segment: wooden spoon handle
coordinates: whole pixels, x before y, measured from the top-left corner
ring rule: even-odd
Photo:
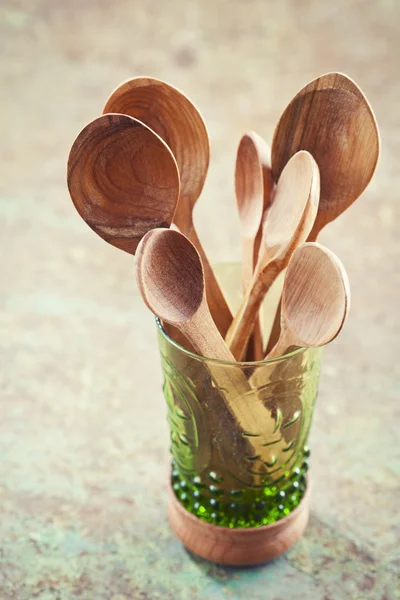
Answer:
[[[269,354],[269,353],[276,344],[278,340],[280,335],[281,325],[280,326],[281,320],[281,310],[282,296],[280,296],[280,300],[276,309],[274,320],[271,329],[268,341],[265,350],[265,355]]]
[[[255,239],[243,236],[241,237],[242,249],[242,267],[243,289],[244,293],[246,293],[252,282],[254,269],[257,261],[257,256],[255,259]]]
[[[270,359],[278,357],[284,355],[286,351],[291,346],[291,342],[287,335],[286,329],[282,328],[278,341],[272,349],[270,353],[264,357],[266,359]],[[252,388],[256,389],[265,384],[265,382],[268,378],[271,371],[271,367],[268,363],[267,365],[256,368],[253,374],[249,377],[248,382]]]
[[[255,274],[252,286],[248,291],[237,314],[236,314],[226,337],[226,341],[232,353],[238,361],[243,360],[247,345],[260,307],[264,297],[274,281],[284,267],[280,261],[274,261],[268,265],[264,271],[260,274]]]
[[[206,292],[208,305],[214,321],[219,331],[224,338],[233,320],[233,316],[219,285],[217,279],[195,230],[191,215],[186,214],[183,219],[178,216],[183,213],[177,212],[174,217],[174,223],[183,234],[193,243],[200,255],[203,266],[204,275],[206,286]]]
[[[316,241],[321,230],[321,228],[318,222],[316,220],[311,231],[308,236],[306,241],[309,242],[316,242]]]
[[[252,333],[250,337],[246,351],[245,358],[245,362],[252,362],[259,361],[263,360],[264,356],[263,339],[260,312],[256,319],[254,324]]]
[[[265,353],[268,355],[269,353],[276,344],[279,338],[280,332],[281,301],[280,300],[278,305],[268,341],[267,344]],[[311,231],[307,238],[306,242],[315,242],[317,239],[321,229],[316,220]]]
[[[286,329],[281,328],[281,333],[279,338],[276,344],[265,358],[269,359],[281,356],[287,351],[289,347],[293,345],[289,337]]]
[[[250,438],[246,439],[255,455],[262,451],[262,444],[273,435],[275,428],[275,422],[268,408],[264,406],[261,398],[256,390],[252,390],[245,374],[240,366],[235,364],[228,365],[215,361],[209,360],[205,364],[221,396],[224,400],[228,409],[235,419],[239,427],[241,435],[250,434]],[[206,357],[215,358],[219,360],[235,363],[234,358],[222,337],[219,333],[204,304],[202,309],[188,321],[180,326],[183,333],[190,341],[198,353]]]

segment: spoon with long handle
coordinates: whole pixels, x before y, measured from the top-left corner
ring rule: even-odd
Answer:
[[[231,351],[237,360],[242,359],[254,322],[262,301],[268,290],[277,276],[286,266],[295,248],[306,240],[312,227],[317,212],[319,196],[319,172],[316,162],[308,152],[302,151],[292,157],[282,173],[277,185],[272,203],[266,214],[263,226],[263,236],[258,261],[253,276],[252,282],[239,310],[228,332],[226,340]]]
[[[276,127],[273,138],[271,156],[273,176],[277,181],[287,162],[298,150],[308,150],[319,165],[321,180],[320,201],[317,216],[312,230],[309,236],[309,241],[315,241],[319,233],[324,226],[335,219],[355,201],[363,192],[372,178],[378,161],[380,149],[380,138],[375,116],[368,101],[358,86],[346,75],[339,73],[328,73],[312,81],[299,91],[284,111]]]
[[[246,291],[251,282],[256,264],[260,242],[257,238],[261,227],[263,215],[270,201],[273,185],[273,181],[270,163],[270,149],[267,143],[253,131],[242,136],[238,147],[235,168],[235,183],[236,197],[241,229],[242,258],[243,266],[243,287]]]
[[[282,356],[289,350],[298,347],[319,347],[328,344],[340,333],[350,309],[350,288],[346,272],[341,262],[333,252],[318,243],[305,243],[296,249],[291,258],[285,276],[282,297],[281,322],[281,332],[277,343],[265,359],[269,359]],[[249,381],[253,387],[257,387],[265,383],[262,367],[255,371]]]
[[[305,243],[295,251],[289,263],[285,277],[282,296],[281,327],[281,333],[278,342],[266,358],[271,358],[283,355],[291,347],[317,347],[325,345],[334,339],[338,335],[342,328],[350,308],[350,288],[346,272],[341,262],[334,253],[318,243]]]
[[[363,192],[372,178],[378,161],[380,149],[380,136],[375,116],[367,99],[359,87],[346,75],[339,73],[328,73],[312,81],[299,91],[289,104],[281,116],[274,133],[271,153],[272,169],[276,181],[291,155],[302,149],[307,150],[313,155],[319,167],[321,179],[320,201],[316,219],[307,241],[315,241],[324,226],[335,219],[351,205]],[[267,352],[273,347],[279,337],[280,323],[280,312],[278,308],[267,346]]]
[[[136,272],[139,289],[146,306],[162,320],[175,326],[187,337],[197,352],[203,356],[224,361],[234,362],[234,358],[215,325],[209,311],[205,295],[204,276],[200,257],[196,249],[186,237],[179,232],[167,229],[154,229],[145,235],[137,249]],[[246,433],[253,452],[266,454],[262,446],[267,435],[274,435],[275,421],[257,393],[252,392],[246,377],[239,365],[227,365],[210,359],[205,364],[228,409],[238,424],[241,434]]]
[[[184,94],[174,87],[158,79],[146,77],[138,77],[121,84],[110,96],[102,113],[114,112],[127,114],[140,120],[157,133],[168,145],[175,157],[179,168],[181,186],[178,206],[174,216],[174,222],[183,234],[191,240],[200,254],[205,274],[207,298],[212,316],[221,334],[225,335],[232,320],[232,315],[193,225],[193,209],[204,185],[209,163],[210,149],[208,136],[205,124],[197,108]]]
[[[69,156],[67,173],[68,185],[71,198],[78,212],[85,222],[102,238],[109,243],[134,255],[138,244],[145,233],[155,227],[168,227],[171,223],[179,196],[179,174],[177,164],[171,151],[165,142],[147,126],[127,115],[109,114],[95,119],[84,128],[73,143]]]
[[[271,199],[271,195],[274,183],[270,163],[270,149],[267,143],[258,135],[254,131],[243,135],[238,146],[235,169],[235,183],[236,197],[241,229],[242,262],[243,274],[243,292],[247,291],[251,282],[256,264],[262,236],[262,221],[263,215]],[[257,318],[247,352],[247,360],[261,360],[263,355],[262,333],[259,319]]]

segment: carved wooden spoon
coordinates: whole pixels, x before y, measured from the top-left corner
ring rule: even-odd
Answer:
[[[204,185],[209,163],[209,140],[205,124],[198,110],[188,98],[176,88],[160,80],[153,78],[137,77],[122,84],[110,95],[102,113],[114,112],[127,114],[142,121],[159,135],[167,144],[175,156],[179,169],[181,186],[179,203],[174,218],[174,222],[182,233],[188,237],[199,251],[203,264],[206,282],[207,298],[212,316],[222,335],[225,335],[232,320],[232,315],[194,228],[192,211]]]
[[[271,200],[271,195],[274,183],[270,163],[270,149],[267,143],[253,131],[244,135],[240,141],[237,152],[235,171],[235,181],[236,197],[241,227],[242,263],[243,289],[244,293],[248,290],[257,261],[262,235],[262,219],[265,211]],[[257,318],[246,354],[246,360],[261,360],[263,356],[263,342],[260,322]]]
[[[311,155],[307,152],[301,151],[292,157],[282,173],[277,185],[273,201],[266,215],[263,227],[263,234],[259,257],[254,273],[251,285],[237,314],[230,328],[226,340],[237,361],[242,359],[257,314],[263,298],[277,276],[286,266],[295,248],[305,241],[311,230],[318,209],[319,191],[319,172],[316,163]]]
[[[273,174],[276,182],[290,157],[300,150],[309,150],[320,168],[321,184],[319,209],[313,228],[309,236],[309,241],[315,241],[319,233],[324,226],[335,219],[357,199],[367,186],[373,175],[379,158],[380,144],[378,128],[374,114],[368,101],[358,86],[343,73],[328,73],[312,81],[297,93],[284,111],[274,132],[271,157]]]
[[[154,229],[146,234],[140,243],[137,250],[136,270],[138,285],[144,302],[155,315],[178,328],[189,340],[197,352],[203,356],[224,361],[234,362],[234,358],[217,329],[210,314],[205,296],[204,278],[200,256],[189,240],[179,232],[168,229]],[[250,439],[254,451],[259,452],[265,436],[273,434],[275,422],[270,413],[256,393],[252,392],[246,377],[239,365],[228,365],[211,360],[204,363],[229,410],[236,420],[242,432],[252,433],[260,438],[254,442]]]
[[[331,341],[338,335],[342,328],[350,308],[350,288],[346,272],[341,262],[333,252],[316,243],[305,243],[294,252],[286,271],[282,296],[281,325],[281,333],[278,341],[267,357],[271,358],[283,355],[290,347],[317,347],[325,345]]]
[[[126,115],[109,114],[99,117],[87,125],[80,133],[73,144],[68,158],[68,186],[73,203],[83,219],[98,235],[111,244],[134,255],[138,244],[146,232],[155,227],[168,227],[171,223],[179,197],[179,176],[177,164],[171,151],[167,145],[160,137],[144,124]]]
[[[261,239],[256,240],[261,229],[262,217],[270,201],[273,184],[272,174],[270,164],[270,149],[267,143],[253,131],[244,135],[240,141],[237,152],[235,171],[235,182],[236,196],[241,228],[242,257],[243,267],[243,288],[247,291],[253,276],[253,272],[256,265]]]
[[[346,75],[334,72],[323,75],[312,81],[299,91],[284,111],[275,129],[272,145],[272,169],[276,181],[287,162],[294,153],[302,149],[307,150],[313,155],[320,169],[321,184],[319,208],[316,219],[308,240],[315,241],[324,226],[335,219],[351,205],[364,191],[373,175],[379,158],[380,146],[379,132],[374,113],[368,101],[358,86]],[[279,305],[267,346],[267,351],[274,346],[279,336],[280,322]]]

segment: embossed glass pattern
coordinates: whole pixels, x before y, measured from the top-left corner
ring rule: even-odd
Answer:
[[[171,339],[158,322],[158,334],[164,378],[163,389],[168,408],[167,417],[170,430],[172,461],[172,486],[177,497],[186,509],[207,522],[232,527],[251,527],[272,523],[289,514],[299,503],[306,487],[309,452],[307,441],[317,394],[321,349],[301,349],[278,359],[256,363],[228,363],[204,358],[190,352]],[[235,304],[230,291],[240,280],[240,272],[237,266],[227,265],[217,271],[230,285],[222,286],[228,300]],[[249,422],[252,426],[244,429],[227,406],[227,393],[232,405],[240,407],[245,402],[248,411],[254,411]],[[248,388],[239,392],[228,381],[237,382],[237,369],[246,379]],[[215,383],[216,368],[228,383],[223,389]],[[274,311],[274,307],[266,307],[267,320]]]

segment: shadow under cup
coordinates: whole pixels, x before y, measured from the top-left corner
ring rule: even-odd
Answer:
[[[185,349],[168,336],[158,320],[158,338],[164,378],[163,389],[168,408],[172,461],[172,488],[177,499],[186,510],[205,522],[231,528],[251,528],[271,524],[287,516],[299,505],[306,489],[309,452],[307,443],[318,387],[321,349],[300,349],[277,359],[255,363],[231,363],[204,358]],[[237,288],[241,282],[240,267],[236,265],[221,265],[216,271],[223,290],[233,310],[237,309],[240,299]],[[272,322],[279,298],[282,282],[278,281],[262,310],[262,325]]]

